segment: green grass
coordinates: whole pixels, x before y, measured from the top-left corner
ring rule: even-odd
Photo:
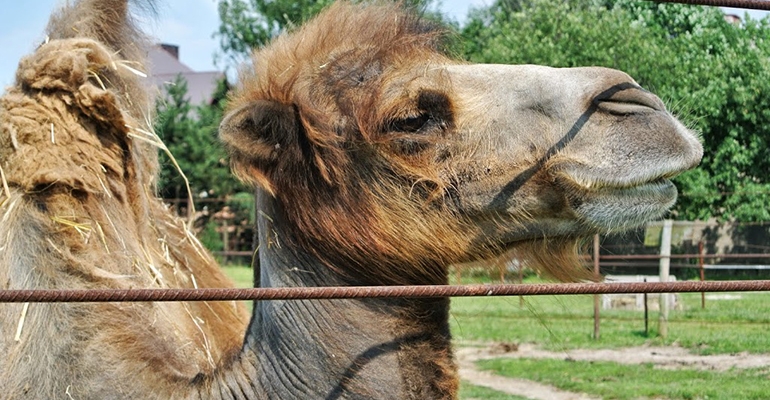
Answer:
[[[243,288],[249,288],[253,287],[253,272],[250,267],[234,265],[223,265],[221,268],[224,270],[225,274],[229,276],[235,283],[236,287]]]
[[[680,299],[684,304],[684,310],[671,311],[669,315],[668,338],[664,339],[657,336],[658,312],[650,312],[650,335],[644,335],[643,311],[601,310],[601,340],[593,340],[593,296],[527,296],[522,307],[518,297],[468,298],[456,298],[452,299],[451,322],[453,335],[460,344],[464,341],[499,341],[536,343],[547,349],[556,350],[579,348],[616,348],[648,344],[657,345],[677,344],[702,354],[731,353],[745,351],[756,353],[770,352],[770,336],[766,333],[770,324],[770,293],[735,293],[742,298],[735,300],[707,300],[705,310],[700,309],[700,293],[680,294]]]
[[[492,371],[499,375],[527,379],[555,386],[567,391],[587,393],[607,399],[628,399],[651,398],[682,399],[735,399],[752,400],[767,399],[770,391],[770,369],[732,370],[724,372],[685,370],[656,369],[651,364],[627,365],[610,362],[590,362],[547,359],[494,359],[481,361],[477,364],[483,369]]]
[[[221,265],[226,275],[230,277],[238,288],[249,288],[253,287],[253,272],[250,267],[238,265]],[[243,303],[247,308],[250,313],[253,308],[253,301],[243,301]]]
[[[480,386],[476,386],[464,381],[460,384],[459,399],[462,400],[529,400],[525,397],[510,395]]]

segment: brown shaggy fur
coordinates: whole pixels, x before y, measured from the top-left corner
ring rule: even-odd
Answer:
[[[371,283],[431,283],[441,274],[432,267],[446,265],[466,252],[468,232],[461,232],[457,218],[448,218],[439,202],[431,201],[430,196],[443,191],[446,184],[431,167],[428,153],[403,158],[391,151],[410,136],[389,134],[390,117],[397,115],[407,117],[418,112],[416,100],[387,90],[412,76],[399,76],[414,60],[446,62],[446,58],[438,51],[442,32],[413,16],[389,6],[362,12],[362,6],[338,5],[292,35],[280,37],[267,48],[255,54],[253,72],[241,80],[242,88],[231,103],[233,109],[255,110],[254,104],[265,101],[265,115],[246,116],[257,127],[264,118],[275,122],[256,142],[245,137],[223,135],[224,142],[231,145],[234,172],[242,178],[260,185],[277,198],[286,209],[292,232],[281,232],[330,264],[353,266],[352,270],[371,276]],[[305,212],[310,204],[314,213]]]
[[[170,211],[154,196],[157,171],[157,148],[137,139],[150,139],[152,102],[146,93],[146,83],[132,70],[144,70],[144,38],[131,24],[125,0],[86,0],[53,16],[48,28],[49,41],[20,62],[15,84],[0,99],[0,163],[10,192],[0,194],[0,289],[101,288],[228,287],[232,285],[205,250]],[[240,345],[246,318],[244,308],[232,302],[200,303],[33,304],[27,305],[0,305],[1,398],[63,398],[66,392],[74,398],[97,398],[104,393],[136,394],[132,380],[187,379],[214,369],[222,360],[230,358]],[[77,385],[91,376],[100,376],[102,384],[87,387]]]
[[[291,35],[282,36],[253,56],[254,65],[241,80],[241,88],[230,103],[232,115],[223,122],[222,139],[230,147],[234,172],[243,179],[258,185],[274,196],[285,209],[291,231],[281,233],[329,264],[349,266],[345,273],[353,271],[368,276],[371,284],[437,283],[447,264],[497,256],[503,251],[498,244],[485,242],[485,234],[474,224],[451,210],[452,177],[439,172],[445,138],[453,131],[453,95],[447,81],[443,88],[441,74],[427,69],[415,78],[414,66],[459,63],[446,57],[441,51],[445,32],[439,27],[412,14],[403,13],[397,6],[366,7],[340,3]],[[575,241],[561,239],[555,242],[522,243],[520,251],[551,275],[568,281],[588,277],[578,266]],[[399,121],[428,112],[443,122],[431,134],[402,131]],[[420,78],[430,82],[430,91],[404,92],[403,88]],[[261,130],[255,138],[251,130]]]

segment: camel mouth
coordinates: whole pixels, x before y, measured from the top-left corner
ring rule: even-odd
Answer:
[[[569,206],[577,214],[578,218],[590,226],[607,231],[620,231],[642,225],[649,221],[663,217],[676,202],[678,191],[671,179],[680,172],[675,171],[627,177],[603,176],[599,178],[582,174],[571,174],[563,171],[557,175],[557,182],[565,191]]]
[[[688,168],[669,169],[664,166],[643,171],[638,171],[629,172],[630,168],[623,166],[604,168],[593,168],[582,165],[564,165],[550,169],[558,180],[578,190],[588,192],[607,192],[629,190],[646,190],[671,184],[670,180]]]
[[[667,178],[661,177],[650,181],[620,186],[616,186],[597,183],[581,186],[583,190],[583,197],[622,198],[637,198],[640,202],[646,199],[659,200],[663,203],[669,203],[669,198],[675,199],[677,194],[677,189],[671,180]]]

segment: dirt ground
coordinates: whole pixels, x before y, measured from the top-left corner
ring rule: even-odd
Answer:
[[[770,354],[752,354],[744,353],[700,356],[692,354],[686,349],[674,346],[664,347],[645,346],[616,349],[579,349],[557,352],[547,351],[530,344],[520,344],[497,343],[491,344],[458,348],[456,353],[462,379],[475,385],[487,387],[502,392],[539,400],[581,400],[598,399],[585,394],[562,391],[553,387],[522,379],[505,378],[476,368],[474,362],[482,359],[506,357],[517,358],[540,358],[563,359],[586,361],[608,361],[625,364],[635,364],[650,363],[659,368],[668,369],[676,369],[680,368],[723,371],[733,368],[753,368],[770,367]]]

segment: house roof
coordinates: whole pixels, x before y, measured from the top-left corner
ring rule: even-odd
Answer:
[[[209,71],[197,72],[181,62],[178,58],[178,54],[179,50],[178,46],[164,44],[160,44],[152,47],[149,53],[150,67],[153,82],[159,89],[161,93],[165,93],[165,86],[174,82],[177,76],[181,74],[187,83],[188,91],[188,97],[192,105],[210,104],[217,86],[217,82],[224,77],[224,73],[217,71]]]

